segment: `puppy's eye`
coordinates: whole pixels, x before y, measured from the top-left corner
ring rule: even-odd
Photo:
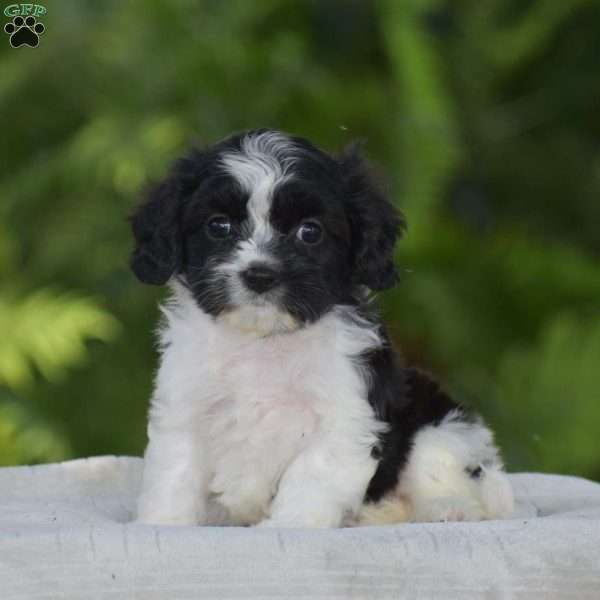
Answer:
[[[218,240],[226,239],[230,236],[232,229],[231,219],[225,215],[215,215],[210,217],[206,224],[207,234],[212,238]]]
[[[316,221],[306,221],[300,225],[295,236],[303,243],[310,245],[314,245],[320,242],[323,236],[323,230],[321,225]]]

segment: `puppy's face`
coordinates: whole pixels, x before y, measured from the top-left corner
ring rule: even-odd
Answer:
[[[148,283],[162,284],[175,275],[188,288],[202,310],[234,327],[264,335],[291,330],[318,319],[336,305],[352,303],[362,287],[378,290],[391,286],[396,278],[393,262],[393,247],[401,222],[398,213],[374,188],[357,153],[338,159],[328,156],[303,139],[289,137],[275,131],[261,130],[234,136],[204,151],[197,151],[176,163],[167,180],[154,189],[131,221],[137,243],[131,266],[141,280]]]

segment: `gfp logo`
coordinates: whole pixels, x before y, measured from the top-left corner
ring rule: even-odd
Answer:
[[[10,43],[13,48],[22,46],[37,47],[39,40],[39,36],[43,34],[45,30],[44,25],[37,18],[44,15],[48,12],[45,6],[37,4],[13,4],[8,6],[4,10],[4,15],[9,18],[12,17],[12,22],[5,24],[4,30],[10,37]]]

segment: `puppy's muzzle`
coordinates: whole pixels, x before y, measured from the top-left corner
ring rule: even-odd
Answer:
[[[272,289],[277,286],[280,280],[278,273],[269,266],[262,264],[254,264],[241,273],[241,279],[247,288],[256,293],[262,294]]]

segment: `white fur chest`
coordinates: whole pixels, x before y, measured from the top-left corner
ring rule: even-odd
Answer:
[[[281,477],[299,454],[317,442],[324,432],[336,431],[342,446],[345,438],[365,438],[365,453],[380,427],[368,403],[365,378],[355,357],[380,343],[378,334],[365,323],[350,320],[339,312],[332,313],[313,325],[298,331],[261,338],[240,332],[215,321],[203,313],[190,301],[182,301],[180,293],[178,302],[165,311],[166,325],[161,334],[164,350],[151,412],[150,436],[153,428],[192,429],[200,440],[201,464],[210,501],[227,511],[226,521],[236,524],[256,523],[269,515],[269,508]]]
[[[294,338],[299,334],[287,334],[261,340],[243,340],[240,344],[229,345],[227,339],[215,344],[212,373],[221,388],[221,397],[206,414],[210,460],[214,470],[210,485],[210,492],[216,500],[227,508],[233,522],[253,522],[265,517],[283,471],[311,439],[328,416],[330,409],[327,405],[327,386],[323,384],[323,367],[325,358],[316,346],[315,340],[306,340],[304,349]]]

